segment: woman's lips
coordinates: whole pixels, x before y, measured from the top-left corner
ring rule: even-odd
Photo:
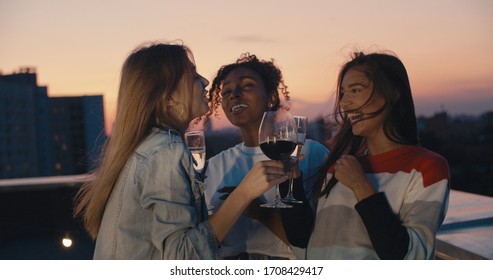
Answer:
[[[231,112],[235,113],[245,109],[248,108],[248,105],[244,104],[237,104],[233,106],[232,105],[230,112]]]
[[[351,123],[354,123],[363,119],[364,113],[362,111],[358,110],[351,110],[353,111],[346,112],[347,117],[351,120]]]

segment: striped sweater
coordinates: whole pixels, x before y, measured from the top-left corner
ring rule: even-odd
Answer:
[[[449,171],[447,162],[442,156],[420,147],[412,146],[405,146],[386,153],[358,158],[367,176],[373,185],[377,193],[357,203],[352,191],[339,182],[334,187],[328,197],[319,197],[314,228],[305,253],[307,259],[433,259],[436,233],[444,219],[448,203],[449,189]],[[333,166],[328,171],[327,179],[334,175]]]

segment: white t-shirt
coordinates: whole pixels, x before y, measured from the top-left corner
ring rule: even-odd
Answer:
[[[251,169],[256,162],[269,159],[263,153],[259,147],[248,147],[241,143],[229,149],[228,149],[209,159],[205,182],[206,187],[205,192],[206,203],[210,206],[214,206],[213,212],[219,208],[225,200],[220,200],[221,193],[217,193],[218,189],[228,186],[238,186],[244,177]],[[241,253],[256,253],[276,257],[294,259],[295,257],[290,247],[281,240],[271,231],[259,221],[248,218],[242,215],[232,228],[223,241],[220,248],[219,257],[224,257],[235,256]],[[324,146],[317,142],[312,140],[306,140],[305,144],[302,151],[304,158],[300,163],[300,168],[303,174],[303,183],[307,199],[311,201],[312,190],[318,169],[323,164],[324,160],[328,154],[328,150]],[[259,197],[266,202],[274,200],[275,195],[275,186]]]

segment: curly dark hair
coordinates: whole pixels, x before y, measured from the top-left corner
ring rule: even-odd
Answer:
[[[211,85],[210,91],[209,91],[211,103],[210,109],[206,116],[214,114],[218,116],[217,109],[220,105],[222,101],[221,90],[222,92],[222,84],[229,73],[239,67],[246,67],[256,72],[264,82],[267,92],[276,95],[275,97],[276,103],[269,110],[276,110],[280,107],[284,107],[287,108],[287,105],[281,105],[279,94],[280,92],[283,96],[287,103],[290,99],[287,87],[284,82],[281,70],[275,65],[273,59],[270,61],[260,60],[254,55],[247,52],[242,54],[236,61],[235,63],[224,65],[219,69]]]

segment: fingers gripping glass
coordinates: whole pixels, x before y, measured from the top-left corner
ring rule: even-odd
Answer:
[[[295,127],[294,120],[291,114],[283,109],[276,111],[268,111],[264,113],[259,131],[259,141],[262,152],[271,159],[278,160],[289,161],[291,153],[295,150],[297,138],[297,133]],[[291,208],[292,206],[284,203],[281,201],[279,191],[279,185],[276,185],[276,192],[274,200],[268,203],[260,205],[261,207],[276,208]]]

